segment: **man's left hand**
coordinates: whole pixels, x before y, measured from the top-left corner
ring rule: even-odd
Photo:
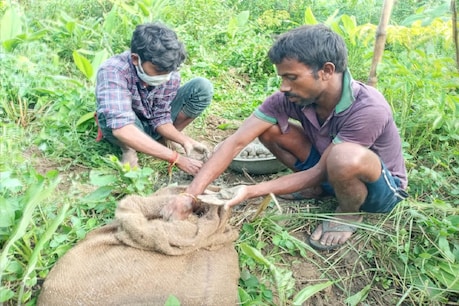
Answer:
[[[210,194],[198,195],[198,199],[205,203],[215,205],[224,205],[225,209],[227,209],[238,204],[247,199],[248,194],[247,193],[247,186],[243,185],[240,185],[235,187],[224,189],[222,189],[218,192]]]
[[[210,156],[210,150],[203,144],[196,141],[191,141],[193,142],[188,142],[183,145],[183,147],[185,151],[186,156],[190,156],[193,151],[196,151],[203,154],[206,159]]]

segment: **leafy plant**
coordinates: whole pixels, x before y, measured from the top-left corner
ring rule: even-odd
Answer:
[[[238,245],[242,272],[240,286],[240,298],[243,305],[261,304],[266,303],[270,305],[287,305],[292,299],[295,305],[300,305],[316,293],[326,288],[335,282],[328,281],[305,287],[294,295],[295,280],[290,269],[281,266],[283,254],[287,254],[309,260],[311,253],[320,258],[321,256],[307,244],[294,237],[289,233],[289,229],[295,226],[304,218],[317,218],[315,214],[297,215],[275,215],[269,214],[243,226]]]
[[[41,118],[47,114],[54,103],[53,99],[59,97],[59,92],[47,89],[61,84],[65,81],[57,75],[59,73],[57,67],[52,64],[53,60],[46,51],[46,46],[42,52],[38,52],[32,53],[33,57],[31,58],[20,55],[4,54],[2,60],[2,65],[5,69],[0,70],[0,79],[3,85],[0,89],[0,114],[6,122],[12,122],[20,125],[24,127],[28,126],[31,122]],[[20,46],[17,48],[28,52],[38,45],[34,42],[27,45]],[[48,59],[51,65],[38,65],[36,61]]]
[[[65,204],[55,222],[50,225],[43,236],[36,242],[32,243],[25,238],[27,229],[33,222],[34,213],[37,206],[47,199],[54,190],[58,182],[57,177],[57,172],[48,173],[46,178],[40,175],[36,175],[37,182],[30,185],[22,196],[15,197],[15,191],[20,187],[21,183],[16,179],[9,175],[2,179],[7,184],[1,184],[8,187],[2,187],[0,201],[0,210],[3,212],[0,218],[2,232],[2,244],[4,243],[0,257],[0,284],[3,277],[23,270],[15,270],[19,267],[10,250],[14,248],[21,251],[23,260],[27,262],[27,266],[24,272],[20,273],[22,279],[18,297],[19,301],[27,301],[31,295],[30,291],[24,296],[24,287],[31,287],[36,284],[37,280],[35,270],[40,252],[50,237],[62,220],[68,208],[68,204]],[[4,302],[10,299],[14,296],[14,291],[7,287],[0,288],[0,302]]]
[[[113,194],[117,200],[126,195],[135,194],[147,195],[153,193],[153,186],[155,182],[152,179],[153,169],[147,167],[131,169],[128,163],[122,165],[117,158],[113,155],[105,160],[112,169],[98,170],[92,170],[89,175],[89,180],[91,184],[99,188],[86,197],[86,201],[98,201],[105,200],[108,196]]]
[[[268,268],[271,273],[274,280],[279,298],[279,305],[284,305],[291,294],[292,288],[293,290],[294,281],[292,277],[292,272],[289,270],[283,269],[276,267],[273,263],[263,256],[261,252],[254,248],[246,244],[242,243],[240,246],[241,250],[245,255],[250,257],[260,264]]]
[[[31,42],[39,39],[46,35],[46,31],[42,31],[30,32],[26,30],[26,25],[20,10],[18,6],[12,6],[7,8],[4,14],[0,20],[0,42],[3,48],[7,51],[11,51],[21,43],[26,42]]]

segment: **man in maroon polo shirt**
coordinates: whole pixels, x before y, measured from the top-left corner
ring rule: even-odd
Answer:
[[[278,37],[269,52],[269,58],[275,65],[282,82],[279,91],[267,98],[242,125],[235,133],[225,140],[193,180],[179,203],[171,204],[162,211],[165,217],[180,219],[186,217],[196,206],[194,199],[219,175],[225,170],[235,156],[256,137],[281,161],[295,172],[276,179],[249,186],[237,186],[232,189],[233,196],[225,205],[230,207],[247,199],[273,193],[290,200],[318,197],[329,195],[336,196],[338,203],[336,219],[322,221],[309,238],[310,245],[321,250],[334,249],[348,240],[356,229],[356,223],[363,221],[361,212],[389,213],[406,196],[407,178],[400,138],[389,106],[382,94],[374,88],[352,79],[347,67],[347,50],[343,39],[323,24],[296,28]]]

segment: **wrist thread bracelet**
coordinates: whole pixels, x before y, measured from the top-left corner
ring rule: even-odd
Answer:
[[[172,158],[167,161],[169,162],[168,171],[169,175],[171,175],[172,171],[172,169],[176,164],[180,156],[178,153],[179,152],[173,151],[173,155]]]
[[[181,195],[186,196],[192,198],[193,202],[191,203],[195,204],[198,203],[198,198],[192,194],[184,192],[183,192],[178,195]]]

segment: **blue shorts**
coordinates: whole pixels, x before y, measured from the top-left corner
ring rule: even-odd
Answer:
[[[401,187],[401,180],[393,176],[381,160],[382,169],[380,177],[374,182],[366,183],[368,194],[360,209],[362,211],[373,213],[389,213],[399,202],[408,197],[408,194]],[[294,165],[295,169],[299,171],[306,170],[314,166],[320,159],[321,155],[313,146],[310,153],[306,161],[302,162],[298,160]],[[327,181],[321,184],[322,189],[328,194],[334,195],[334,191],[332,186]]]

